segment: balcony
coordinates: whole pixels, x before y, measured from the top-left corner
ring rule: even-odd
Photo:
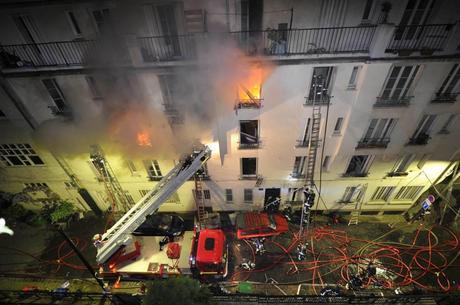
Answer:
[[[235,109],[257,109],[261,107],[262,99],[238,99],[235,106]]]
[[[95,51],[96,45],[96,41],[92,40],[81,40],[77,41],[68,41],[28,44],[6,45],[2,45],[1,57],[3,64],[3,68],[41,67],[57,66],[68,66],[83,65],[85,62],[88,55]]]
[[[238,148],[241,149],[255,149],[259,148],[260,142],[258,141],[254,143],[244,143],[240,142]]]
[[[320,94],[322,95],[318,95],[315,99],[312,95],[306,97],[305,96],[306,100],[303,106],[310,106],[314,104],[317,105],[328,105],[330,102],[331,97],[327,94]]]
[[[345,172],[347,173],[343,173],[342,176],[343,177],[347,178],[348,177],[366,177],[368,176],[368,172]]]
[[[400,172],[394,171],[396,172],[390,172],[386,175],[389,177],[400,177],[407,176],[409,173],[405,171],[404,172]]]
[[[357,147],[356,145],[356,149],[369,148],[387,148],[388,145],[390,141],[390,138],[363,138],[363,139],[359,141]]]
[[[456,99],[459,93],[436,93],[436,97],[430,102],[435,103],[452,103],[456,102]]]
[[[376,102],[373,107],[405,107],[409,106],[410,102],[413,97],[414,96],[407,96],[403,97],[396,98],[388,97],[377,97]]]
[[[401,53],[399,55],[410,55],[411,52],[416,51],[420,51],[424,55],[430,55],[435,51],[441,51],[443,50],[452,31],[453,24],[426,24],[424,25],[413,25],[397,26],[393,34],[393,36],[385,52]]]
[[[294,172],[290,174],[290,177],[293,179],[303,179],[305,178],[305,174]]]
[[[53,115],[58,116],[69,117],[67,118],[72,117],[72,110],[68,107],[62,107],[52,106],[48,106],[48,107]]]
[[[408,145],[426,145],[431,137],[427,134],[426,133],[422,133],[415,137],[409,139]]]
[[[307,140],[296,140],[296,144],[295,147],[297,148],[301,148],[308,147],[309,145],[309,141]]]

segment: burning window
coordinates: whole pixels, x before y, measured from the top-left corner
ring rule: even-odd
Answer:
[[[260,108],[261,99],[261,92],[262,76],[263,72],[261,68],[256,68],[251,70],[245,78],[239,83],[238,88],[238,101],[237,108]]]
[[[251,120],[247,121],[240,121],[240,148],[255,148],[259,146],[258,125],[258,121],[256,120]]]
[[[241,163],[242,177],[256,177],[257,175],[257,158],[241,158]]]

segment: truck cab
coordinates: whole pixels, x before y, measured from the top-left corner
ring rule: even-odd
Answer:
[[[190,265],[195,275],[199,277],[206,276],[224,277],[227,275],[228,263],[228,252],[225,235],[223,231],[219,229],[204,229],[200,231],[196,231],[193,240],[192,249],[190,257]]]

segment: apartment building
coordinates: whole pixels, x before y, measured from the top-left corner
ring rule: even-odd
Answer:
[[[459,4],[453,0],[353,0],[277,1],[273,0],[161,1],[43,1],[4,2],[0,6],[1,81],[0,96],[0,191],[28,195],[21,199],[27,207],[38,209],[56,200],[71,200],[77,209],[99,213],[116,204],[116,209],[124,209],[143,196],[171,169],[190,144],[197,140],[212,147],[213,155],[207,165],[204,197],[213,211],[258,210],[279,197],[282,205],[301,200],[294,190],[304,184],[309,165],[308,157],[313,145],[317,147],[314,168],[314,182],[321,195],[314,209],[350,212],[359,204],[362,214],[403,213],[431,186],[447,174],[451,162],[458,159],[460,131],[458,96],[460,72],[460,29],[455,12]],[[193,182],[187,182],[161,209],[165,211],[190,211],[194,209]],[[312,141],[315,108],[317,112],[319,140]]]

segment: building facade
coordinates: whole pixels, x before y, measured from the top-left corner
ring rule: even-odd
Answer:
[[[301,200],[294,190],[304,184],[312,144],[317,146],[313,180],[321,196],[314,207],[319,210],[349,212],[359,207],[362,214],[398,214],[407,210],[435,182],[441,180],[452,161],[458,159],[460,131],[458,96],[460,73],[460,29],[455,12],[459,5],[453,0],[426,0],[383,1],[377,0],[311,1],[239,0],[185,1],[38,1],[6,2],[0,5],[1,78],[0,97],[0,191],[25,194],[24,204],[36,210],[57,200],[71,200],[79,210],[100,212],[112,207],[123,211],[145,194],[196,141],[209,145],[214,153],[206,168],[208,177],[203,195],[214,211],[259,210],[278,197],[283,205]],[[194,210],[193,181],[182,186],[160,210],[184,212]],[[319,109],[319,141],[311,141],[315,131],[313,109]]]

